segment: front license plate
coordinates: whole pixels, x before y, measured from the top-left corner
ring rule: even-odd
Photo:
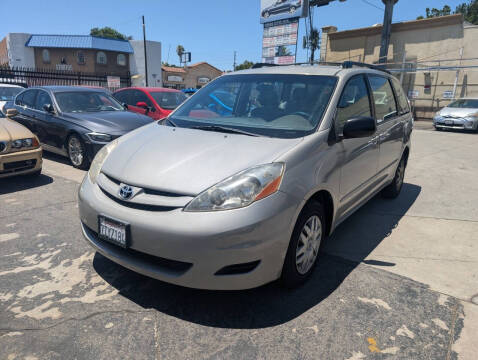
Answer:
[[[453,120],[445,120],[445,124],[448,125],[453,125],[454,124]]]
[[[128,225],[115,220],[110,219],[103,216],[99,216],[99,235],[100,239],[102,239],[124,248],[128,248]]]

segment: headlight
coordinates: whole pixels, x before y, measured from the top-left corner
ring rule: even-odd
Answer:
[[[272,163],[258,166],[257,166],[241,172],[217,184],[200,194],[187,205],[184,211],[194,212],[227,210],[241,208],[249,205],[276,192],[279,188],[283,175],[285,167],[283,163]]]
[[[92,183],[96,183],[97,176],[98,176],[101,170],[102,166],[104,162],[108,156],[118,144],[118,140],[114,140],[108,144],[103,147],[96,155],[90,166],[89,172],[88,173],[89,177],[92,182]]]
[[[107,142],[111,141],[111,135],[101,133],[91,132],[93,133],[88,133],[87,135],[90,139],[91,140],[97,142]]]
[[[12,148],[19,149],[17,148],[21,148],[23,143],[21,139],[17,139],[12,142]]]
[[[436,121],[440,121],[444,118],[440,115],[438,114],[434,116],[434,120]]]

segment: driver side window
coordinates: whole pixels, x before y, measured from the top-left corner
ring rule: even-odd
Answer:
[[[360,75],[350,79],[346,85],[342,93],[338,106],[336,114],[336,135],[342,135],[344,125],[347,120],[357,117],[372,117],[369,94],[364,76]]]

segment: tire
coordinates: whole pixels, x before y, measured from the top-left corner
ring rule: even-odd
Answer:
[[[396,170],[394,178],[391,184],[386,187],[382,190],[381,195],[385,198],[393,199],[398,197],[400,193],[402,187],[405,174],[406,165],[405,164],[405,158],[403,155]]]
[[[294,6],[292,6],[289,11],[291,15],[292,14],[295,13],[296,9]]]
[[[269,12],[265,12],[263,17],[267,19],[268,18],[270,17],[270,13]]]
[[[72,134],[74,135],[70,135],[67,141],[67,151],[70,162],[75,168],[82,169],[88,169],[89,163],[86,152],[86,148],[84,143],[78,135]]]
[[[438,131],[442,131],[442,128],[435,127],[435,130]]]
[[[281,274],[281,281],[282,285],[288,288],[294,288],[305,282],[309,277],[316,266],[320,248],[326,235],[325,217],[323,207],[321,203],[317,201],[312,201],[302,211],[297,221],[291,238]],[[308,233],[307,229],[312,230],[312,234]],[[308,239],[307,244],[303,239]],[[315,235],[313,230],[315,226]],[[299,255],[303,252],[302,256]]]

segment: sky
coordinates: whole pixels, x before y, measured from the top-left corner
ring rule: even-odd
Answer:
[[[0,23],[0,39],[10,32],[21,32],[35,34],[88,34],[92,27],[110,26],[127,35],[131,35],[135,39],[142,39],[141,15],[145,16],[147,39],[162,42],[162,61],[179,64],[176,48],[179,43],[192,53],[192,62],[206,61],[222,70],[232,70],[235,50],[237,54],[237,64],[246,60],[257,62],[261,61],[262,32],[264,27],[260,23],[260,0],[84,0],[80,1],[60,0],[23,0],[21,6],[25,11],[19,16],[2,16]],[[318,28],[329,25],[333,25],[342,30],[364,27],[383,22],[383,0],[347,0],[343,2],[334,1],[328,6],[316,8],[314,12],[314,25]],[[427,7],[441,8],[447,4],[453,9],[466,0],[399,0],[395,7],[393,22],[413,20],[420,15],[424,15]],[[5,14],[9,14],[8,7],[12,6],[11,13],[18,14],[18,5],[9,0],[2,5]],[[307,61],[307,52],[300,48],[302,43],[300,39],[297,62]],[[299,40],[305,33],[304,20],[300,21]]]

